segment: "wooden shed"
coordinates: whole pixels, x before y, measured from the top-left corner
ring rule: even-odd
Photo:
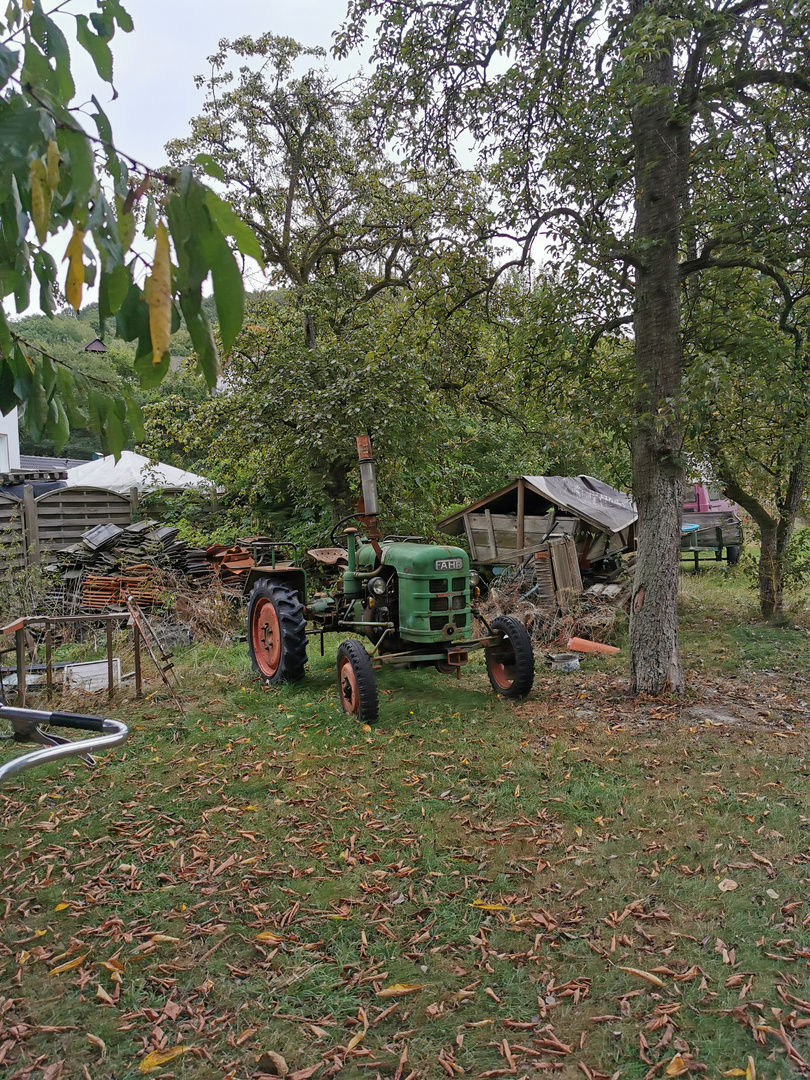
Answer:
[[[472,562],[485,567],[515,565],[541,549],[550,539],[566,536],[573,539],[581,571],[609,555],[632,550],[637,511],[630,497],[598,479],[584,475],[572,477],[522,475],[505,487],[487,495],[438,523],[438,528],[451,535],[466,535]]]

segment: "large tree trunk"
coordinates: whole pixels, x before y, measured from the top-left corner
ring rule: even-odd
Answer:
[[[684,689],[677,638],[677,596],[680,553],[680,528],[684,471],[680,462],[681,438],[679,407],[683,361],[680,331],[679,234],[683,165],[678,148],[689,144],[673,120],[673,85],[672,42],[663,42],[659,54],[644,60],[642,101],[633,111],[636,199],[635,236],[642,264],[637,270],[634,320],[636,387],[632,448],[634,492],[638,508],[638,551],[630,614],[630,653],[633,690],[653,694]],[[647,6],[643,0],[635,0],[635,14]]]

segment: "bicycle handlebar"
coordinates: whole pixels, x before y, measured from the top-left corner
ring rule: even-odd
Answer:
[[[35,728],[41,725],[57,726],[77,730],[86,730],[98,733],[95,737],[42,748],[20,756],[0,766],[0,783],[12,776],[38,765],[72,756],[109,748],[121,744],[128,738],[129,730],[126,724],[117,720],[64,712],[36,710],[0,705],[0,719],[5,719]]]

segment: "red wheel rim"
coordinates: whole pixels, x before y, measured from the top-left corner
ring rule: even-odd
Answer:
[[[359,706],[359,694],[356,676],[349,658],[343,657],[340,662],[338,674],[339,691],[343,708],[346,713],[353,714],[358,712]]]
[[[254,608],[252,623],[252,640],[254,653],[257,665],[264,676],[272,677],[278,669],[281,657],[281,635],[278,618],[274,605],[266,598],[258,598]]]
[[[489,663],[489,669],[492,680],[498,688],[505,691],[510,689],[514,683],[516,675],[516,668],[514,663],[505,663],[492,658]],[[512,650],[511,644],[508,638],[504,637],[503,642],[498,648],[498,652],[502,654],[507,649]]]

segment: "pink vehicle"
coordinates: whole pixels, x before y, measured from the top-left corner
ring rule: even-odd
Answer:
[[[722,561],[724,556],[729,565],[735,565],[739,560],[743,544],[742,524],[735,504],[726,499],[718,488],[698,483],[691,483],[686,486],[684,493],[681,545],[681,551],[693,555],[695,568],[698,569],[699,553],[706,550],[714,552],[715,561]]]

